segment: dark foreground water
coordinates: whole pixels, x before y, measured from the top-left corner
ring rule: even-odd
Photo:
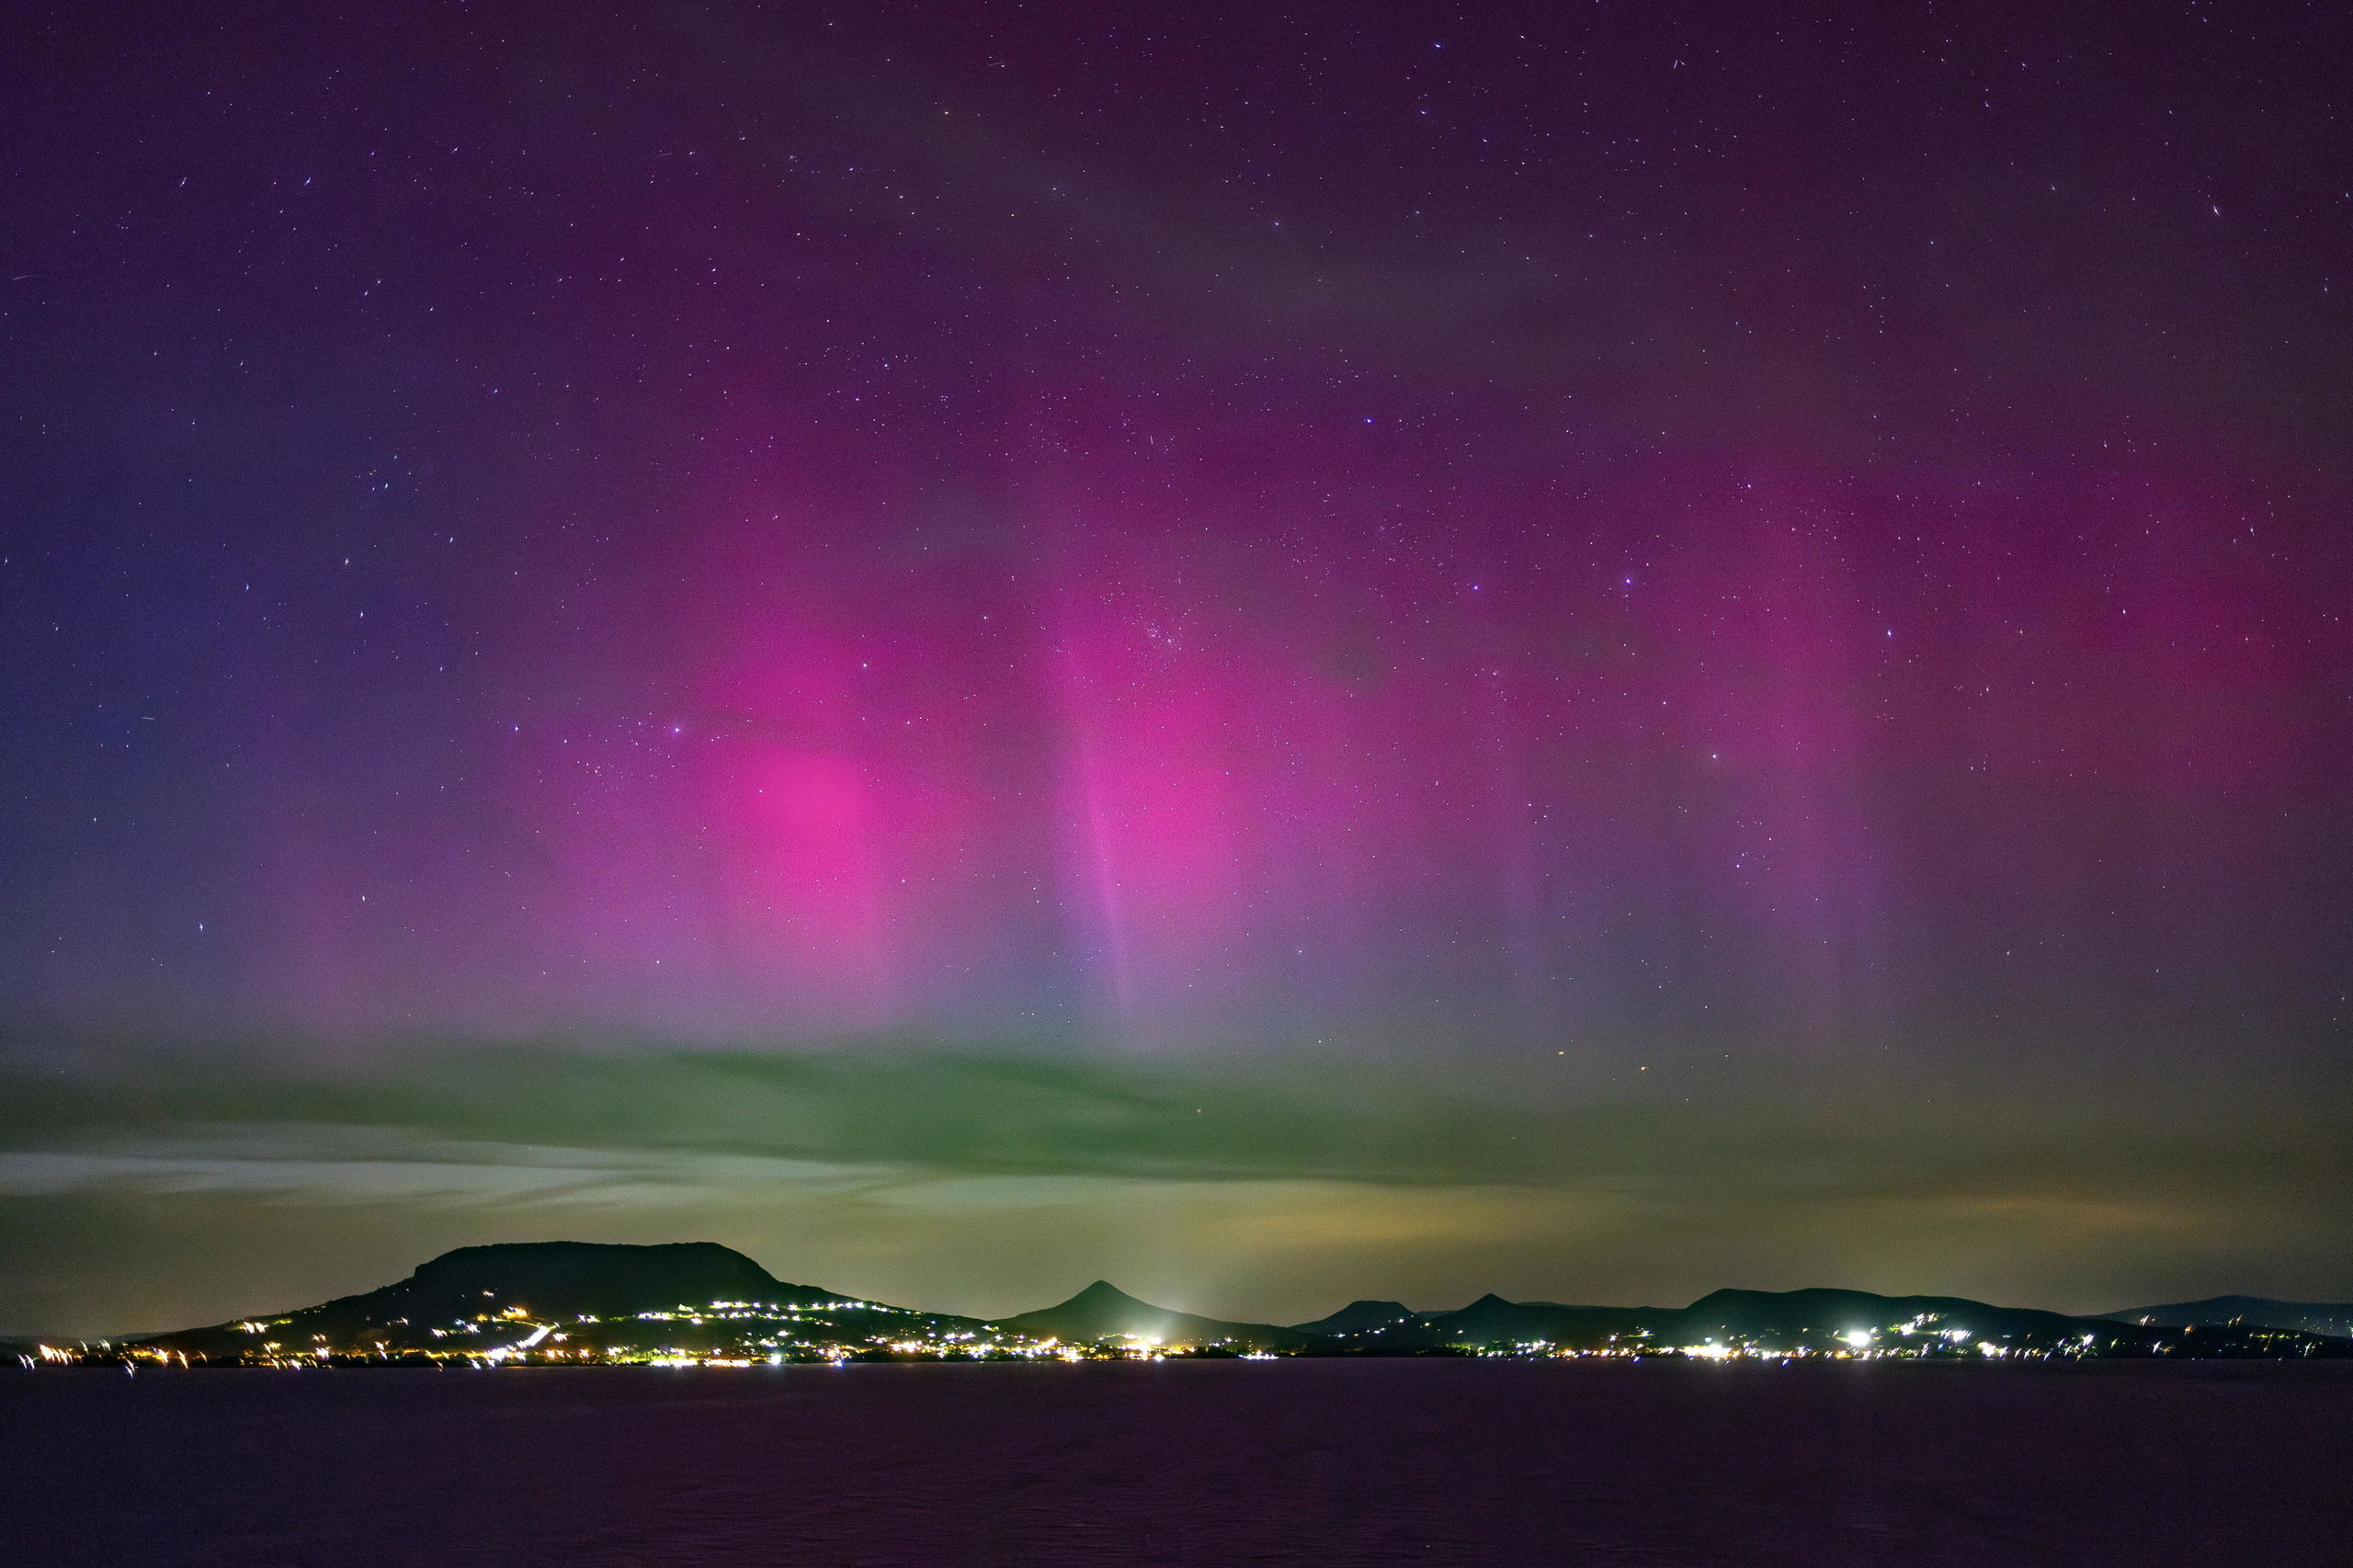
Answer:
[[[2063,1369],[1877,1365],[1783,1368],[1415,1360],[1065,1366],[870,1366],[742,1370],[29,1372],[0,1377],[0,1557],[11,1563],[301,1568],[893,1564],[1597,1564],[1927,1568],[2059,1564],[2288,1568],[2353,1563],[2353,1366],[2098,1364]]]

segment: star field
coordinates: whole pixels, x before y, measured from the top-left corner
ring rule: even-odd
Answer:
[[[585,8],[513,5],[34,14],[8,82],[8,264],[0,272],[0,1011],[24,1061],[259,1059],[301,1073],[529,1040],[560,1051],[974,1054],[1088,1070],[1537,1074],[1538,1092],[1737,1105],[1779,1073],[1877,1085],[2062,1076],[2125,1108],[2195,1083],[2341,1085],[2348,1001],[2348,726],[2347,19],[2323,6],[2159,6],[2070,17],[2029,7],[977,6]],[[2163,1298],[2176,1276],[2137,1261],[2099,1273]],[[1202,1168],[1279,1167],[1280,1139]]]

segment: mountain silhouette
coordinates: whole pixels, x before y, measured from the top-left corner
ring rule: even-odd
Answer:
[[[2353,1336],[2353,1303],[2295,1302],[2245,1295],[2223,1295],[2197,1301],[2128,1309],[2100,1315],[2117,1322],[2174,1327],[2242,1325],[2294,1330],[2325,1335]]]
[[[809,1304],[842,1300],[828,1291],[780,1282],[750,1257],[715,1243],[681,1243],[642,1246],[569,1242],[542,1242],[464,1247],[442,1255],[419,1267],[410,1278],[370,1295],[419,1300],[488,1295],[546,1315],[597,1314],[640,1310],[654,1304],[705,1304],[722,1300]]]
[[[1323,1319],[1293,1326],[1216,1319],[1149,1304],[1099,1279],[1060,1304],[993,1322],[896,1307],[780,1281],[746,1256],[710,1242],[647,1245],[540,1242],[463,1247],[428,1260],[406,1278],[361,1294],[221,1324],[94,1346],[92,1355],[219,1364],[673,1361],[1029,1357],[1050,1351],[1040,1342],[1336,1355],[1547,1354],[1559,1349],[1685,1352],[2108,1355],[2188,1357],[2353,1357],[2353,1306],[2233,1296],[2086,1318],[1944,1296],[1885,1296],[1850,1290],[1716,1290],[1683,1308],[1615,1307],[1510,1301],[1491,1292],[1454,1311],[1416,1312],[1393,1301],[1358,1301]],[[37,1347],[0,1345],[0,1353],[36,1356]]]
[[[1421,1321],[1437,1343],[1492,1348],[1541,1342],[1582,1348],[1597,1348],[1666,1326],[1673,1317],[1672,1310],[1570,1305],[1543,1301],[1513,1302],[1491,1292],[1454,1312],[1425,1314]]]
[[[394,1284],[313,1306],[147,1338],[136,1344],[196,1359],[236,1359],[262,1353],[300,1357],[323,1345],[341,1351],[371,1346],[392,1350],[498,1349],[529,1335],[539,1324],[615,1319],[643,1337],[658,1331],[638,1327],[639,1319],[663,1313],[658,1336],[694,1348],[715,1337],[692,1319],[719,1303],[745,1303],[802,1322],[814,1312],[830,1327],[862,1328],[864,1317],[897,1312],[778,1279],[749,1257],[712,1242],[632,1245],[554,1241],[469,1246],[440,1255]],[[603,1347],[622,1330],[581,1330],[581,1342]]]
[[[1128,1337],[1169,1346],[1264,1349],[1298,1349],[1313,1343],[1313,1335],[1271,1324],[1222,1321],[1159,1307],[1128,1295],[1107,1281],[1097,1280],[1061,1304],[995,1321],[998,1328],[1024,1335],[1082,1343]]]
[[[1819,1288],[1780,1292],[1725,1289],[1708,1294],[1676,1314],[1673,1331],[1684,1344],[1753,1339],[1819,1348],[1897,1342],[1941,1334],[1953,1343],[2041,1347],[2086,1341],[2103,1350],[2138,1340],[2120,1334],[2106,1320],[2088,1320],[2035,1309],[2005,1308],[1972,1300],[1935,1296],[1888,1297],[1863,1291]]]
[[[1350,1335],[1382,1329],[1394,1324],[1417,1321],[1420,1316],[1395,1301],[1359,1300],[1324,1318],[1290,1326],[1303,1333],[1324,1335]]]
[[[1328,1348],[1352,1354],[1403,1355],[1450,1349],[1497,1352],[1557,1348],[1679,1350],[1709,1346],[1805,1350],[1827,1354],[1862,1350],[1978,1354],[1987,1344],[2003,1352],[2216,1356],[2346,1355],[2353,1346],[2341,1340],[2300,1340],[2287,1328],[2267,1331],[2250,1315],[2240,1325],[2166,1329],[1940,1296],[1890,1297],[1852,1290],[1810,1289],[1781,1292],[1723,1289],[1682,1308],[1581,1306],[1539,1301],[1515,1302],[1491,1293],[1451,1312],[1419,1313],[1358,1330],[1325,1330]]]

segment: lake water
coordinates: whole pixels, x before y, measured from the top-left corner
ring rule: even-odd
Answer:
[[[634,1568],[638,1565],[987,1565],[1464,1564],[1981,1568],[2052,1564],[2291,1568],[2353,1564],[2353,1365],[2099,1363],[2068,1368],[1538,1363],[1425,1359],[1024,1366],[888,1365],[690,1370],[29,1372],[0,1376],[0,1559],[11,1564],[244,1568]]]

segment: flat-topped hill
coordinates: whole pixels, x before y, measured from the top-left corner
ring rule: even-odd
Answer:
[[[754,1260],[725,1246],[708,1242],[635,1245],[553,1241],[471,1246],[442,1254],[392,1285],[318,1304],[154,1337],[142,1344],[195,1358],[238,1358],[272,1347],[274,1355],[301,1356],[324,1344],[340,1353],[370,1346],[426,1349],[449,1343],[501,1343],[494,1328],[504,1320],[525,1324],[623,1319],[712,1308],[715,1303],[743,1303],[786,1312],[858,1306],[831,1292],[779,1281]]]
[[[714,1301],[825,1302],[840,1300],[828,1291],[780,1282],[752,1258],[719,1244],[705,1242],[634,1245],[556,1241],[482,1245],[455,1249],[421,1265],[409,1278],[357,1299],[451,1300],[473,1296],[495,1297],[503,1306],[524,1305],[534,1312],[556,1315],[603,1314],[664,1306],[705,1305]]]

